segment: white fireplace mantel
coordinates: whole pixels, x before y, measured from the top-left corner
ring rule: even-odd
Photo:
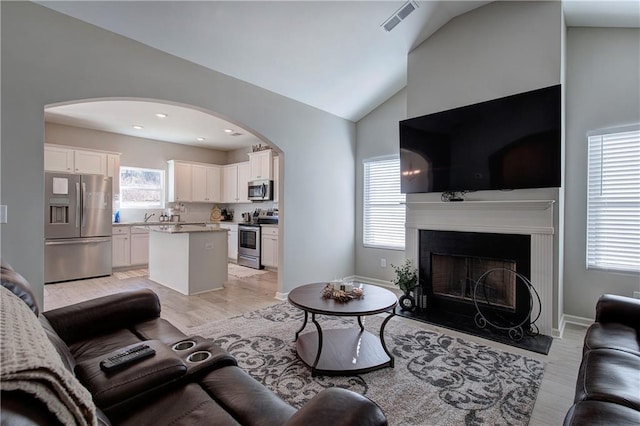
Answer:
[[[552,335],[553,273],[554,268],[553,253],[553,237],[554,231],[553,200],[508,200],[500,201],[431,202],[427,201],[407,202],[406,221],[406,256],[417,265],[419,256],[419,230],[432,230],[531,235],[531,283],[540,297],[542,306],[539,319],[536,324],[542,334]],[[531,313],[534,319],[539,313],[535,311]]]
[[[451,202],[407,202],[406,228],[479,232],[488,232],[518,234],[553,234],[553,200],[521,200],[509,201],[473,201]]]

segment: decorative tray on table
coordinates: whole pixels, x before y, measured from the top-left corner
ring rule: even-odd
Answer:
[[[339,281],[341,282],[330,282],[326,284],[322,291],[322,297],[326,299],[333,299],[340,302],[347,302],[353,299],[358,299],[364,297],[364,292],[361,285],[355,287],[353,283],[346,283]]]

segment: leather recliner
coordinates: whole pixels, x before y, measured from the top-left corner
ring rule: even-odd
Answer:
[[[387,420],[379,406],[364,396],[344,389],[330,388],[322,391],[298,411],[238,367],[234,357],[208,340],[198,336],[187,336],[170,323],[160,317],[161,306],[157,295],[148,289],[114,294],[41,313],[28,283],[7,265],[1,264],[1,284],[23,300],[33,311],[64,365],[92,395],[99,424],[146,425],[254,425],[259,426],[282,425],[387,425]],[[19,391],[7,391],[0,386],[2,403],[0,417],[2,425],[55,425],[60,423],[44,404],[32,395]],[[101,371],[98,362],[113,353],[144,342],[156,350],[156,355],[129,366],[120,373],[110,376]],[[204,363],[185,362],[191,354],[203,350],[211,355]],[[175,351],[173,345],[188,340],[195,344],[186,351]]]
[[[578,375],[574,403],[564,419],[564,426],[604,425],[632,425],[636,426],[640,424],[640,300],[617,295],[605,294],[599,298],[596,307],[596,321],[588,329],[584,341],[583,356]]]

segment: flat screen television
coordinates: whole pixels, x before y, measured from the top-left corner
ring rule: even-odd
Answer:
[[[399,122],[400,142],[401,188],[403,193],[455,192],[467,191],[559,187],[561,183],[561,90],[560,85],[548,87],[406,120]]]

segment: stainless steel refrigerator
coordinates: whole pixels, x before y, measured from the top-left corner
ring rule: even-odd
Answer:
[[[45,236],[45,283],[55,282],[108,275],[112,274],[112,241],[111,237],[112,213],[112,178],[100,175],[76,175],[45,172],[45,210],[44,214]]]

